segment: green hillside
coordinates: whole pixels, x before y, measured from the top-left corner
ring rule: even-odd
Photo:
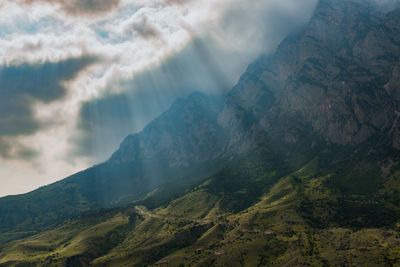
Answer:
[[[278,164],[272,164],[258,151],[240,160],[201,183],[186,189],[182,195],[151,210],[142,205],[146,200],[125,208],[106,210],[87,216],[68,221],[34,236],[4,244],[1,248],[0,263],[5,266],[84,266],[90,264],[97,266],[143,266],[168,264],[168,266],[325,266],[342,265],[365,266],[393,266],[400,263],[400,224],[399,215],[400,161],[392,162],[387,169],[368,161],[346,169],[350,157],[358,157],[353,153],[335,158],[333,149],[328,153],[323,153],[309,160],[296,170],[283,174],[287,169]],[[371,183],[367,190],[360,187],[351,192],[346,188],[350,184],[357,184],[357,179],[365,179]]]

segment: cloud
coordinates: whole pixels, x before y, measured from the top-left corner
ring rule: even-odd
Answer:
[[[279,1],[271,1],[267,4],[259,0],[255,0],[251,3],[236,0],[232,0],[236,5],[224,6],[224,14],[219,17],[217,22],[210,24],[207,31],[198,27],[193,27],[187,23],[181,22],[180,27],[184,29],[190,37],[191,41],[181,50],[162,59],[159,65],[135,73],[132,79],[119,78],[110,81],[108,87],[119,88],[118,92],[110,88],[105,90],[105,94],[86,101],[81,106],[77,125],[79,130],[71,140],[75,144],[70,157],[84,156],[93,158],[99,161],[104,160],[116,150],[124,137],[140,130],[149,122],[168,108],[176,98],[184,96],[194,91],[200,91],[210,94],[222,95],[232,88],[241,74],[251,62],[261,54],[272,52],[283,37],[292,30],[307,21],[316,3],[315,0],[306,0],[302,2],[304,11],[300,13],[297,2],[283,4]],[[154,24],[140,13],[140,17],[126,25],[135,25],[134,29],[142,33],[145,39],[159,38],[164,35],[161,30],[154,30]],[[150,28],[149,33],[144,33]]]
[[[99,58],[94,56],[83,56],[79,58],[72,58],[55,63],[49,62],[41,64],[23,64],[15,66],[4,66],[0,67],[0,74],[1,88],[0,92],[3,96],[20,99],[20,96],[28,97],[45,102],[50,102],[60,98],[65,95],[66,89],[62,84],[62,81],[72,80],[81,70],[99,60]]]
[[[165,0],[165,3],[168,5],[183,5],[188,3],[193,0]]]
[[[13,174],[15,166],[24,166],[24,172],[20,174],[22,180],[26,173],[32,173],[31,177],[48,182],[57,180],[71,172],[105,159],[114,151],[125,136],[137,131],[170,106],[174,99],[194,91],[218,94],[228,91],[249,64],[261,54],[272,52],[280,41],[289,31],[305,22],[313,9],[312,4],[317,0],[204,0],[200,1],[186,0],[99,0],[3,0],[0,12],[0,67],[9,78],[3,81],[20,89],[2,91],[2,81],[0,81],[0,94],[7,95],[10,103],[0,100],[0,106],[4,107],[0,115],[1,126],[0,140],[4,157],[14,158],[0,162],[0,175]],[[81,68],[79,63],[71,64],[69,73],[57,74],[56,65],[69,59],[76,59],[88,54],[102,55],[102,61],[94,59]],[[25,147],[40,151],[37,162],[47,162],[40,174],[22,157],[36,154],[23,149]],[[32,180],[31,186],[41,183]],[[27,91],[30,80],[33,87]],[[24,82],[18,76],[27,78]],[[51,78],[60,75],[59,79]]]
[[[99,60],[97,57],[89,56],[85,56],[78,58],[73,58],[58,62],[52,63],[48,62],[41,64],[37,64],[31,65],[27,64],[6,66],[0,66],[0,155],[4,157],[21,157],[25,158],[35,155],[31,150],[18,144],[9,140],[20,136],[33,134],[46,125],[35,116],[34,107],[35,103],[49,103],[63,98],[66,93],[66,89],[63,85],[64,81],[72,80],[75,76],[89,65]]]
[[[222,59],[222,54],[212,54],[203,47],[199,53],[199,47],[203,41],[195,40],[181,51],[165,59],[159,66],[144,70],[136,74],[133,79],[123,80],[111,85],[121,87],[121,93],[112,93],[112,90],[106,90],[111,93],[84,102],[80,108],[78,126],[79,131],[73,139],[75,146],[71,157],[82,156],[88,156],[103,160],[107,158],[119,145],[126,136],[140,130],[150,121],[167,109],[176,98],[184,96],[194,91],[201,91],[209,94],[220,95],[232,87],[239,73],[237,69],[231,69],[238,64],[234,60],[228,61],[229,56],[225,55],[226,59],[223,63],[229,65],[224,70],[210,59],[214,57]],[[207,43],[211,45],[212,41],[208,39]]]
[[[39,153],[39,152],[20,143],[16,143],[15,141],[11,142],[6,139],[2,138],[0,138],[0,158],[15,159],[24,160],[28,160],[28,161],[33,159],[40,154]]]
[[[140,36],[146,39],[158,39],[162,38],[162,34],[161,33],[155,26],[151,24],[146,16],[144,16],[141,21],[133,23],[130,25],[134,31],[136,33]]]
[[[100,15],[111,11],[117,8],[120,4],[120,0],[22,0],[23,3],[28,4],[46,3],[59,5],[65,12],[71,15]]]

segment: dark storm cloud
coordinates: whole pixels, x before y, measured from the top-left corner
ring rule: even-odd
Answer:
[[[0,158],[7,158],[30,160],[36,157],[39,153],[33,149],[32,149],[14,141],[12,142],[2,138],[0,138]]]
[[[84,56],[79,58],[73,58],[54,63],[32,64],[25,64],[14,66],[0,66],[0,156],[4,157],[21,156],[29,157],[35,154],[27,148],[21,147],[16,148],[17,142],[11,142],[6,140],[20,136],[33,134],[39,130],[44,125],[35,118],[33,108],[34,103],[48,103],[64,98],[67,89],[62,86],[62,82],[71,80],[81,71],[89,65],[97,61],[98,58],[91,56]]]
[[[41,2],[45,2],[55,4],[60,4],[64,11],[72,15],[98,15],[106,13],[111,11],[118,7],[120,3],[120,0],[23,0],[24,3],[29,4]]]
[[[15,66],[4,66],[0,67],[0,94],[6,97],[20,99],[21,96],[25,96],[45,102],[49,102],[61,98],[66,93],[66,89],[61,84],[61,82],[73,79],[81,70],[97,61],[99,58],[92,56],[85,56],[77,58],[73,58],[53,63],[47,62],[43,64],[23,64]]]

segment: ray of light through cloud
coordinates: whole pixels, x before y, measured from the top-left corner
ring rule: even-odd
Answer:
[[[203,91],[210,94],[223,94],[235,83],[248,65],[261,54],[272,52],[286,35],[306,22],[314,10],[317,0],[257,0],[251,1],[237,0],[72,0],[2,0],[0,6],[0,103],[7,103],[9,116],[0,115],[0,196],[25,192],[64,177],[109,157],[126,135],[140,130],[147,123],[169,107],[176,98],[194,91]],[[28,129],[16,129],[8,133],[4,130],[16,125],[19,121]],[[76,61],[74,66],[64,65],[72,60]]]

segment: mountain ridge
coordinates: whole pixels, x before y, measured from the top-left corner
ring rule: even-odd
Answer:
[[[143,266],[164,262],[172,265],[217,266],[235,265],[258,266],[351,265],[392,266],[400,263],[399,217],[400,164],[398,111],[400,88],[400,8],[385,14],[362,1],[335,1],[321,0],[309,24],[283,41],[274,54],[261,57],[247,69],[236,86],[225,97],[223,104],[198,94],[179,100],[166,112],[138,134],[127,137],[107,164],[86,170],[92,173],[84,187],[92,198],[82,198],[81,191],[63,181],[56,194],[65,193],[66,200],[75,192],[70,207],[81,203],[83,209],[97,204],[85,213],[104,207],[108,209],[97,220],[88,226],[82,222],[91,215],[72,221],[82,232],[69,234],[70,241],[47,241],[53,232],[65,232],[71,222],[60,223],[65,219],[84,212],[74,210],[63,217],[27,228],[32,218],[40,217],[40,213],[18,218],[9,206],[9,218],[0,216],[0,225],[15,225],[28,236],[57,222],[62,224],[37,235],[6,244],[1,249],[7,252],[0,254],[0,264],[24,263],[33,252],[32,263],[66,265],[69,260],[80,265],[135,264]],[[90,234],[89,229],[98,229],[98,224],[111,225],[105,238]],[[18,239],[22,235],[0,227],[4,240]],[[124,188],[108,188],[110,178],[118,178]],[[112,247],[100,247],[114,236]],[[144,205],[151,210],[146,212],[134,205]],[[129,206],[109,210],[115,204]],[[73,178],[79,181],[84,172]],[[164,177],[163,182],[157,183],[159,176]],[[5,214],[0,200],[0,213]],[[22,206],[30,202],[22,199]]]
[[[228,96],[228,100],[237,106],[238,113],[230,117],[240,116],[240,110],[248,111],[252,109],[252,114],[259,123],[259,129],[265,132],[270,131],[270,125],[275,125],[271,121],[282,121],[286,118],[302,121],[312,127],[314,131],[322,135],[328,141],[341,145],[361,143],[376,133],[389,132],[397,116],[392,107],[392,102],[387,92],[396,91],[395,86],[390,89],[384,89],[389,81],[388,73],[394,70],[400,54],[398,43],[393,42],[389,36],[399,36],[397,24],[399,10],[394,11],[382,19],[384,23],[376,21],[377,17],[369,16],[372,11],[369,7],[349,1],[340,2],[321,1],[316,10],[316,14],[305,29],[296,35],[288,38],[279,46],[275,55],[263,58],[256,63],[260,67],[254,66],[249,69],[252,74],[247,74]],[[380,37],[381,41],[376,49],[367,47],[360,50],[358,46],[373,46],[372,42],[379,43],[371,37],[382,27],[389,29]],[[271,105],[265,104],[255,105],[251,101],[263,97],[275,98],[275,103]],[[347,14],[340,22],[331,21],[331,17],[340,17]],[[379,65],[371,65],[377,57],[383,62]],[[371,73],[364,68],[367,64],[376,73]],[[359,37],[353,36],[355,24]],[[373,51],[368,56],[359,51]],[[229,121],[229,111],[223,112]],[[368,103],[376,106],[372,108],[367,107]],[[397,49],[386,49],[394,45]],[[345,7],[352,11],[344,12]],[[336,114],[343,117],[336,119]],[[398,138],[396,133],[393,138]],[[330,33],[331,37],[324,33]],[[386,57],[381,55],[386,53]]]
[[[221,163],[217,162],[217,155],[209,159],[205,153],[203,158],[197,160],[194,154],[190,163],[179,164],[169,163],[168,159],[173,160],[177,158],[175,154],[167,154],[172,146],[177,147],[175,143],[171,143],[172,138],[168,134],[177,132],[173,125],[178,125],[182,129],[189,127],[198,127],[196,123],[208,127],[203,134],[213,141],[212,149],[216,149],[223,143],[220,136],[215,135],[215,140],[210,136],[215,133],[217,103],[202,93],[194,93],[183,99],[178,99],[172,107],[171,112],[165,112],[157,119],[152,122],[144,131],[151,131],[157,135],[167,133],[167,138],[163,139],[158,136],[154,139],[162,143],[150,144],[146,146],[166,146],[165,154],[151,152],[150,156],[141,156],[136,160],[130,160],[125,162],[116,160],[118,152],[107,161],[82,171],[53,184],[22,195],[0,198],[0,232],[6,233],[10,231],[16,231],[16,236],[23,236],[35,229],[42,229],[50,225],[97,209],[126,204],[141,197],[158,186],[169,181],[183,179],[183,177],[193,177],[186,180],[193,180],[213,171]],[[187,133],[184,137],[190,140],[193,147],[197,144],[202,145],[199,139]],[[186,154],[192,149],[183,147],[188,142],[180,142],[182,149],[176,151]],[[141,138],[140,134],[129,136],[125,141],[137,137]],[[197,116],[198,120],[189,117],[193,115]],[[34,222],[35,217],[40,218],[38,222]],[[186,109],[186,113],[179,112]],[[164,129],[164,125],[170,127]],[[6,236],[5,240],[10,240]]]

